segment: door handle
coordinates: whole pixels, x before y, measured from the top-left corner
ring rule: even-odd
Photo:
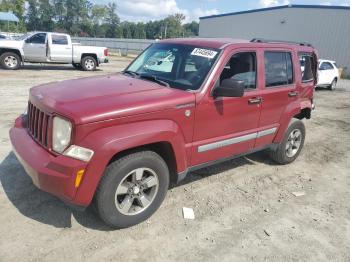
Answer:
[[[298,96],[298,92],[296,91],[292,91],[288,93],[289,98],[290,97],[294,97]]]
[[[257,104],[261,104],[262,100],[262,98],[260,97],[256,97],[258,98],[252,98],[248,100],[248,103],[251,105]]]

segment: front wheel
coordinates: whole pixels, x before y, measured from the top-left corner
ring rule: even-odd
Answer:
[[[95,58],[91,56],[87,56],[83,57],[81,62],[81,66],[84,71],[95,71],[97,66],[97,62]]]
[[[336,89],[337,83],[337,79],[334,79],[329,87],[330,90],[333,91]]]
[[[159,207],[165,198],[169,184],[169,171],[166,163],[159,155],[152,151],[142,151],[125,156],[114,162],[108,166],[96,192],[95,199],[96,210],[103,221],[107,224],[115,228],[123,228],[135,225],[149,218]]]
[[[2,68],[9,70],[16,70],[20,67],[21,63],[21,60],[19,56],[15,53],[10,52],[6,52],[0,56],[0,64]]]
[[[296,119],[292,119],[286,132],[283,141],[279,144],[275,150],[271,151],[271,158],[276,162],[280,164],[287,164],[293,162],[297,158],[301,151],[303,147],[305,139],[305,128],[304,123],[300,120]]]

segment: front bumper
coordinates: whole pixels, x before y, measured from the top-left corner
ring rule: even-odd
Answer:
[[[77,193],[77,189],[75,186],[76,173],[80,170],[87,168],[87,163],[64,156],[61,155],[57,156],[49,152],[34,141],[27,131],[22,122],[22,117],[18,117],[14,126],[10,131],[10,138],[13,148],[13,150],[19,161],[23,166],[26,172],[31,178],[35,185],[42,190],[50,193],[60,198],[67,203],[74,205],[80,205],[81,204],[74,201]]]

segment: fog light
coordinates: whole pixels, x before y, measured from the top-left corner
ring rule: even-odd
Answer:
[[[80,186],[85,170],[79,170],[76,175],[75,186],[77,188]]]
[[[64,152],[64,155],[80,160],[87,162],[90,161],[94,153],[92,150],[81,147],[80,146],[72,145]]]

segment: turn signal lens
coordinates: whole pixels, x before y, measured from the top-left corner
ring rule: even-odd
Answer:
[[[76,175],[75,186],[77,188],[80,186],[85,170],[79,170]]]

